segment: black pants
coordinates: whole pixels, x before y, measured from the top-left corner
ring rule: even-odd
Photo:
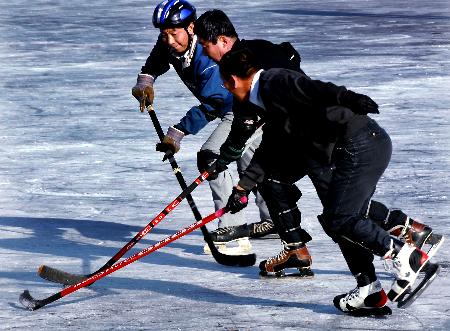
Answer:
[[[367,126],[349,139],[337,143],[334,158],[335,169],[332,174],[326,198],[323,202],[323,225],[332,237],[336,239],[346,260],[350,270],[353,274],[366,273],[374,277],[373,254],[383,256],[389,249],[391,239],[388,233],[375,222],[366,216],[368,204],[374,192],[378,181],[389,163],[392,151],[391,140],[385,131],[377,125],[376,121],[370,121]]]
[[[389,235],[375,222],[366,217],[367,206],[374,191],[377,183],[389,162],[392,149],[390,138],[383,129],[378,126],[375,121],[370,121],[367,126],[350,139],[338,142],[335,149],[333,167],[327,166],[313,159],[305,159],[301,161],[288,160],[282,164],[282,169],[271,169],[270,174],[263,184],[259,186],[281,238],[287,242],[302,241],[306,243],[309,236],[300,228],[301,214],[295,205],[301,195],[294,183],[307,174],[310,178],[324,207],[321,223],[325,230],[339,245],[350,269],[353,274],[364,273],[374,274],[372,252],[383,256],[387,251],[390,241]],[[378,224],[384,224],[382,217],[387,209],[384,205],[377,203],[372,205],[377,209],[368,213],[378,216]],[[377,211],[382,209],[383,213]]]

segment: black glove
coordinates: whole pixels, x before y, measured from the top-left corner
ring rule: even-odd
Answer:
[[[248,198],[249,192],[245,190],[239,189],[236,187],[234,187],[232,192],[228,200],[226,207],[231,214],[234,214],[240,211],[246,207],[248,203]]]
[[[339,95],[339,104],[350,109],[357,114],[365,115],[369,113],[379,113],[378,106],[376,102],[369,97],[365,95],[356,93],[350,90],[347,90]]]
[[[209,150],[202,150],[197,153],[197,166],[200,173],[202,173],[207,170],[209,170],[209,175],[207,178],[208,181],[217,179],[220,172],[222,172],[227,169],[227,164],[219,156],[219,155]]]

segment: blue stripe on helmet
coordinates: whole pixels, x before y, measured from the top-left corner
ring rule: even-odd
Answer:
[[[175,4],[180,0],[168,0],[164,6],[163,10],[161,14],[159,23],[162,24],[166,23],[165,22],[166,17],[168,14],[170,10],[173,6]]]

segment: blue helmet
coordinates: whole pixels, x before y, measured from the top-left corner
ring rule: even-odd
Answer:
[[[196,10],[194,6],[187,1],[183,0],[166,0],[157,5],[154,11],[152,20],[155,27],[161,29],[168,28],[181,27],[185,28],[192,22],[196,21]]]

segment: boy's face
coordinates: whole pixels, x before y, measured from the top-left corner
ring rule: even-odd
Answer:
[[[175,50],[176,54],[183,54],[187,49],[189,45],[189,37],[188,33],[191,34],[193,29],[193,23],[186,29],[182,28],[170,28],[162,29],[160,33],[161,33],[162,41],[168,46]]]
[[[199,38],[199,42],[202,46],[203,48],[203,52],[212,59],[217,62],[219,62],[223,55],[223,51],[221,45],[219,41],[218,42],[214,44],[213,42],[204,40],[201,38]]]
[[[234,41],[230,37],[220,36],[217,39],[216,44],[211,41],[204,40],[203,38],[199,38],[199,43],[202,45],[204,53],[215,61],[220,63],[221,58],[232,48]]]
[[[241,102],[247,100],[249,96],[252,81],[251,78],[241,78],[234,75],[233,75],[228,79],[224,79],[226,78],[222,77],[224,83],[224,87],[230,92],[232,93],[237,100]]]

